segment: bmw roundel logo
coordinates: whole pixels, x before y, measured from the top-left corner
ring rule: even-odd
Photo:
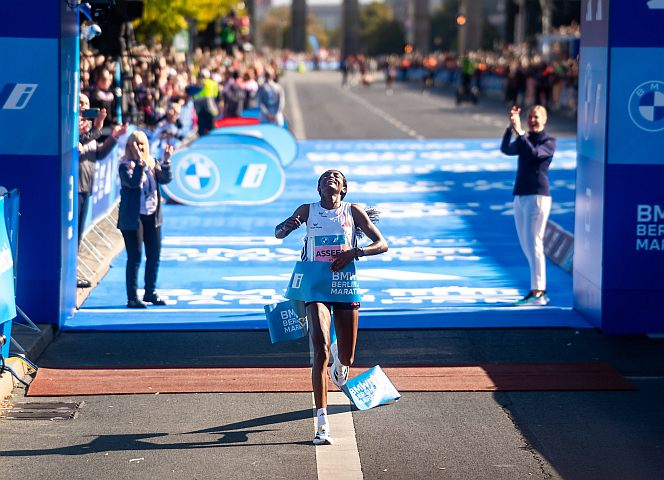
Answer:
[[[643,83],[634,89],[630,97],[628,108],[630,117],[635,124],[640,128],[647,131],[654,132],[664,130],[664,82],[654,80]]]
[[[175,179],[179,187],[185,192],[195,198],[207,198],[215,194],[219,187],[220,183],[220,174],[218,169],[212,160],[207,156],[197,152],[192,152],[181,159],[178,163],[177,169],[175,173]]]

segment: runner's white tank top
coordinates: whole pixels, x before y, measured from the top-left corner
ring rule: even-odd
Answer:
[[[328,210],[321,207],[320,202],[309,204],[309,213],[306,228],[305,244],[302,253],[302,261],[311,261],[332,262],[340,252],[354,248],[356,242],[355,235],[355,229],[350,202],[342,202],[339,208],[332,210]]]

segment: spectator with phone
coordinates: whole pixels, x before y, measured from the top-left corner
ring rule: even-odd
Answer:
[[[106,109],[91,109],[89,99],[85,94],[81,94],[79,100],[80,113],[79,120],[79,141],[78,145],[79,161],[78,206],[78,244],[80,245],[85,225],[85,220],[88,208],[89,200],[93,190],[96,167],[95,163],[108,155],[115,146],[119,137],[126,132],[126,125],[114,127],[111,133],[103,143],[96,141],[101,135],[101,130],[107,115]],[[87,288],[91,286],[89,280],[80,278],[77,282],[78,288]]]
[[[173,152],[173,146],[166,145],[161,162],[157,162],[151,154],[147,136],[141,130],[135,130],[128,138],[124,157],[118,166],[121,184],[118,226],[122,233],[127,253],[126,278],[127,308],[146,308],[148,303],[155,305],[167,305],[157,294],[156,286],[161,247],[161,229],[162,221],[160,184],[168,184],[172,179],[170,158]],[[145,248],[146,261],[144,295],[142,301],[137,296],[138,274],[141,261],[143,244]]]

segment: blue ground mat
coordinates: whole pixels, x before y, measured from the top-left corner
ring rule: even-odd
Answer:
[[[283,241],[274,238],[274,226],[291,214],[299,205],[317,201],[316,181],[322,172],[330,168],[342,170],[349,180],[347,201],[376,207],[381,212],[379,225],[391,248],[386,254],[359,260],[357,268],[363,294],[360,328],[591,327],[572,308],[572,276],[550,262],[547,266],[548,290],[553,302],[547,307],[515,307],[511,305],[529,289],[529,272],[527,262],[519,247],[512,216],[512,187],[515,171],[515,158],[500,155],[497,141],[480,140],[300,141],[298,159],[285,170],[286,186],[280,197],[271,203],[253,206],[224,205],[212,207],[164,206],[164,237],[159,278],[159,293],[170,305],[142,310],[125,309],[124,252],[113,261],[111,270],[77,313],[63,325],[66,330],[122,330],[267,329],[262,306],[281,301],[295,261],[299,259],[304,227]],[[574,228],[575,139],[560,139],[550,174],[554,203],[550,218],[569,231]]]

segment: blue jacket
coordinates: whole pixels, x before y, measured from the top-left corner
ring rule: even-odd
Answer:
[[[121,182],[120,201],[118,220],[117,227],[121,230],[137,230],[140,222],[141,188],[141,180],[145,166],[134,164],[133,172],[128,161],[121,161],[119,167],[119,174]],[[158,184],[168,184],[172,179],[172,174],[170,165],[161,166],[161,169],[155,169],[155,177]],[[161,196],[160,189],[157,187],[157,197],[158,197],[155,221],[155,226],[160,227],[162,223],[161,202]]]
[[[545,131],[537,132],[530,132],[511,141],[511,129],[507,128],[503,137],[500,149],[505,155],[518,155],[518,162],[516,178],[512,195],[541,195],[550,196],[550,192],[548,176],[548,170],[556,148],[556,139],[548,135]]]

